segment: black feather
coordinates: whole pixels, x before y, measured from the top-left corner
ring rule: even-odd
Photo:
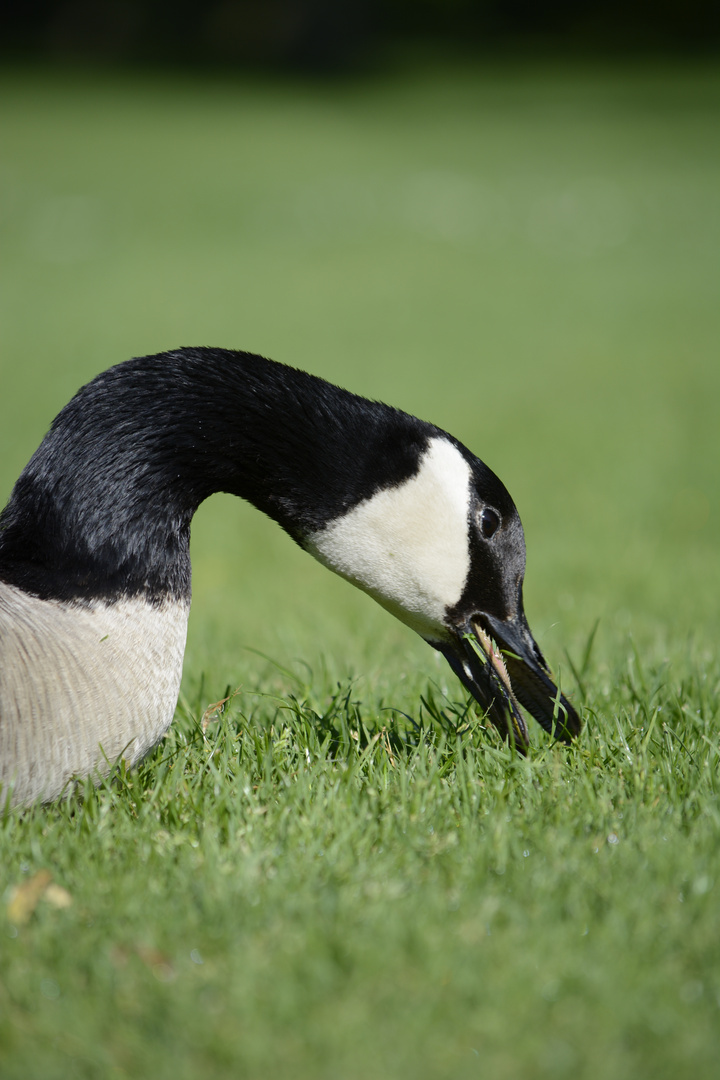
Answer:
[[[200,502],[217,490],[242,496],[274,519],[300,544],[307,533],[321,528],[376,491],[413,477],[429,438],[439,429],[389,406],[361,398],[309,374],[248,353],[209,348],[190,348],[131,360],[109,369],[82,388],[60,413],[18,481],[0,518],[0,579],[45,599],[84,600],[143,594],[153,600],[190,594],[189,530],[192,517]]]

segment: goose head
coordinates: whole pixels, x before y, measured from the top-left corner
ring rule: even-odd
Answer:
[[[384,485],[301,542],[322,563],[363,590],[440,652],[497,728],[523,752],[528,744],[528,731],[517,703],[522,704],[548,733],[567,743],[581,731],[578,714],[554,683],[547,664],[528,626],[523,607],[523,585],[526,557],[523,527],[514,503],[503,483],[483,462],[452,437],[434,428],[417,452],[416,468],[410,477]]]

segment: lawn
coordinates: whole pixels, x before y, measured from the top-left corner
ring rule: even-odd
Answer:
[[[338,84],[171,74],[7,70],[0,74],[0,387],[0,499],[2,503],[55,413],[85,380],[124,358],[191,343],[250,348],[437,422],[473,448],[506,482],[524,519],[528,549],[525,609],[541,648],[587,725],[576,747],[554,747],[535,725],[530,756],[520,761],[486,727],[440,659],[371,601],[314,563],[274,525],[233,498],[217,495],[200,509],[193,527],[194,598],[181,701],[171,735],[139,769],[49,807],[5,815],[0,828],[0,1069],[3,1080],[84,1077],[225,1077],[363,1080],[368,1077],[715,1078],[720,1058],[720,661],[718,657],[720,422],[720,78],[708,64],[536,65],[415,67]],[[223,713],[207,708],[237,689]]]

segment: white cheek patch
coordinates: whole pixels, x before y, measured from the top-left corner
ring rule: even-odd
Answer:
[[[443,636],[446,609],[459,601],[469,572],[468,514],[470,497],[470,467],[456,447],[440,436],[431,440],[416,475],[399,486],[381,491],[358,505],[346,515],[308,537],[307,548],[320,562],[367,592],[400,619],[424,636],[436,639]]]

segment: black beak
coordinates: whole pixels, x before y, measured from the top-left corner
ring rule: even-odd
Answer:
[[[547,665],[531,633],[522,610],[512,618],[503,620],[484,614],[474,615],[461,630],[456,631],[450,641],[432,644],[445,656],[458,678],[486,712],[489,718],[503,735],[514,743],[518,750],[524,753],[528,745],[527,729],[518,706],[519,702],[547,732],[567,744],[581,731],[581,721],[575,709],[553,682]]]

